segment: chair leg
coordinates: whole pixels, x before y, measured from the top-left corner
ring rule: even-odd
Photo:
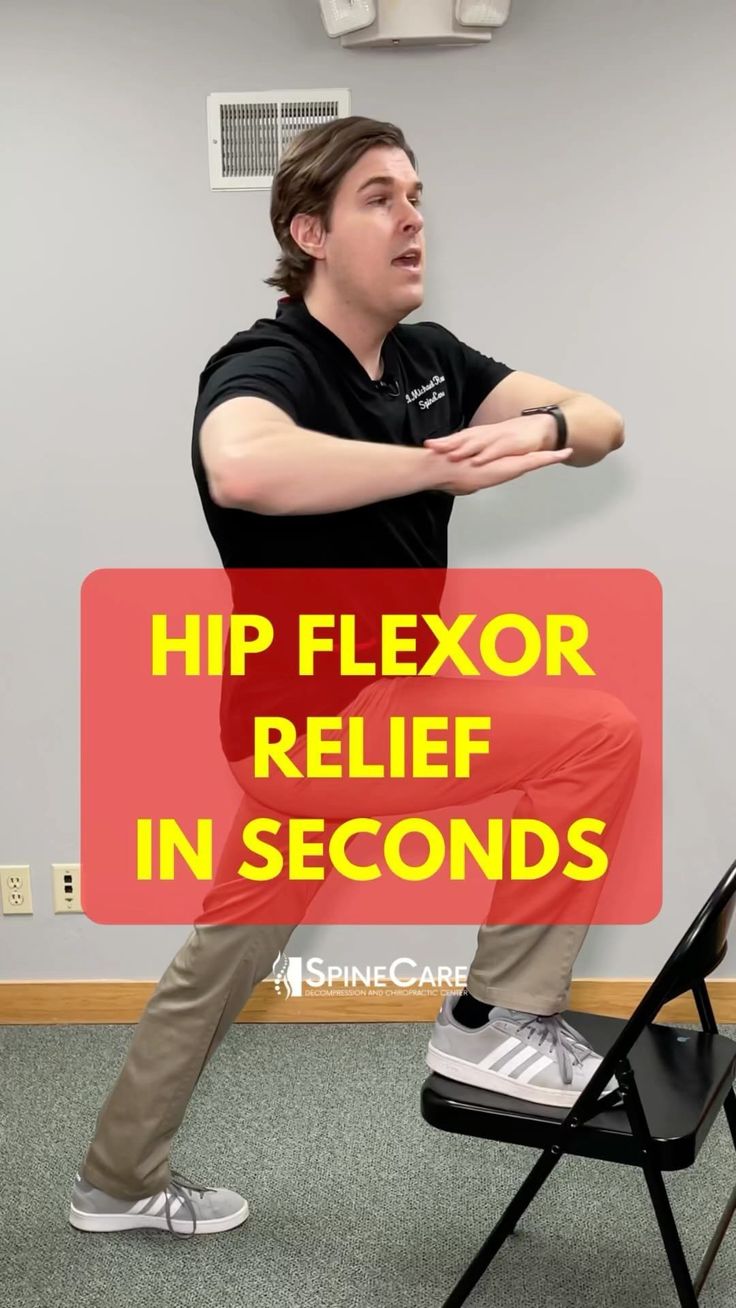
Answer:
[[[736,1187],[734,1187],[729,1200],[719,1221],[718,1226],[713,1236],[696,1275],[694,1282],[694,1289],[697,1297],[699,1295],[733,1217],[736,1212]]]
[[[648,1155],[643,1164],[643,1169],[674,1280],[680,1304],[685,1308],[697,1308],[698,1299],[689,1270],[661,1172]]]
[[[736,1148],[736,1096],[732,1087],[724,1101],[724,1111],[726,1115],[734,1145]]]
[[[460,1308],[510,1234],[558,1162],[561,1154],[546,1150],[538,1160],[490,1234],[444,1303],[442,1308]]]

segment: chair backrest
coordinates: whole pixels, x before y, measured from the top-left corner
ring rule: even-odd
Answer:
[[[736,906],[736,859],[724,876],[689,927],[649,988],[578,1100],[568,1117],[578,1118],[593,1106],[620,1060],[625,1059],[646,1026],[654,1021],[664,1005],[701,982],[721,963],[727,952],[727,936]]]
[[[727,937],[736,906],[736,859],[726,873],[688,928],[639,1005],[645,1023],[654,1020],[663,1005],[687,991],[710,975],[723,960],[727,952]]]

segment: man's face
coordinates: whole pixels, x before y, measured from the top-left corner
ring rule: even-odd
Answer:
[[[419,208],[422,186],[407,155],[399,147],[377,146],[365,153],[342,180],[334,199],[329,232],[323,234],[321,249],[322,271],[345,303],[393,324],[417,308],[423,302],[425,259],[424,220]]]

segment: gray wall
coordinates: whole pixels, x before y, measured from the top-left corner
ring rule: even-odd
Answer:
[[[276,297],[262,282],[275,258],[266,192],[221,194],[209,191],[204,100],[207,92],[349,85],[355,112],[398,120],[415,146],[426,187],[431,269],[423,316],[441,320],[471,343],[517,367],[599,395],[625,413],[626,449],[591,470],[552,470],[456,503],[450,547],[453,565],[641,567],[659,574],[665,592],[665,904],[649,926],[591,932],[577,974],[591,976],[649,976],[706,892],[736,854],[733,523],[734,169],[736,138],[733,91],[736,8],[730,0],[516,0],[512,19],[488,47],[462,51],[348,52],[324,36],[315,4],[302,0],[3,0],[1,53],[8,146],[3,172],[3,280],[12,308],[3,325],[3,471],[0,481],[3,639],[0,862],[33,865],[36,916],[0,919],[0,978],[158,977],[185,930],[108,928],[51,914],[50,862],[78,859],[78,596],[84,575],[104,566],[214,566],[219,562],[204,525],[189,465],[190,424],[198,374],[207,357],[232,333],[273,312]],[[385,963],[403,953],[432,965],[470,961],[475,928],[302,928],[292,950],[338,963]]]

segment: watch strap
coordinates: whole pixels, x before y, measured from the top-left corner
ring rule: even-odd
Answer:
[[[545,413],[550,414],[554,417],[557,427],[557,437],[555,449],[559,450],[567,447],[568,435],[567,421],[561,408],[557,405],[540,406],[523,410],[521,416]]]

